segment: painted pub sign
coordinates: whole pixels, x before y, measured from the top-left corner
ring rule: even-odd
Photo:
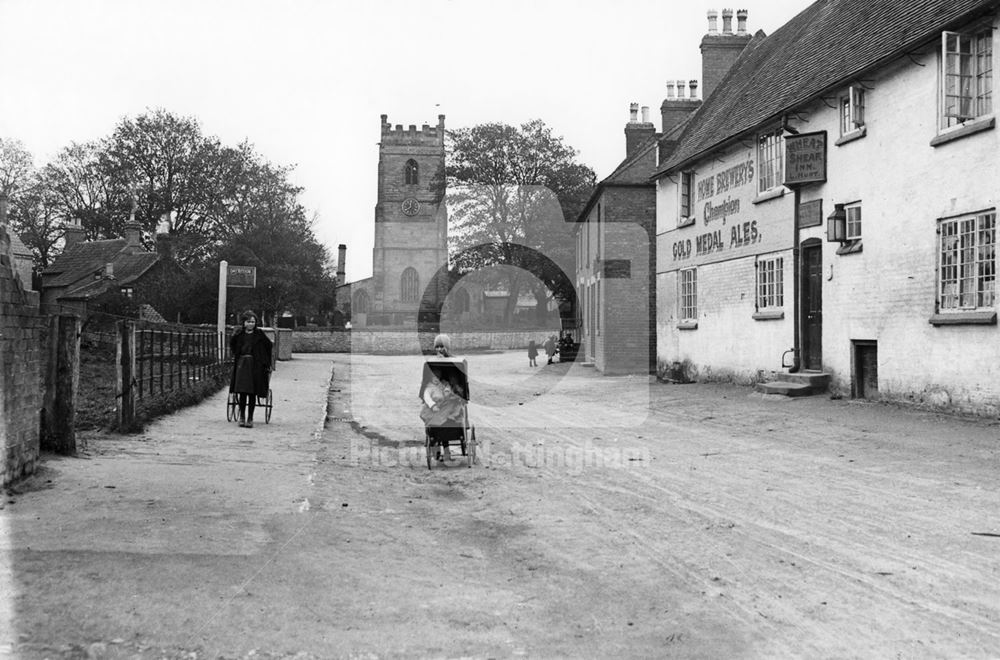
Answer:
[[[784,185],[791,187],[807,184],[825,182],[827,177],[827,166],[826,131],[787,136],[784,138],[785,146],[785,172]]]

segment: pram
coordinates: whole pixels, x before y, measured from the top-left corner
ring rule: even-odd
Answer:
[[[467,464],[470,468],[476,459],[476,445],[475,428],[468,416],[469,389],[466,360],[459,358],[436,357],[425,362],[419,396],[423,404],[421,418],[425,424],[425,446],[428,470],[432,468],[437,453],[442,452],[456,441],[460,444],[462,455],[467,456]]]
[[[252,394],[247,396],[255,396],[255,407],[264,409],[265,413],[265,424],[269,423],[273,406],[273,395],[269,383],[271,372],[267,371],[265,377],[267,378],[268,388],[266,397]],[[227,413],[227,421],[236,421],[239,419],[238,408],[239,395],[235,392],[230,391],[228,395],[226,407]]]

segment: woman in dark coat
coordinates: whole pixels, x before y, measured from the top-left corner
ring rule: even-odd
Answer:
[[[268,393],[269,382],[272,360],[272,342],[262,330],[257,327],[257,316],[249,311],[242,315],[243,327],[235,332],[230,341],[231,354],[234,360],[230,386],[230,392],[238,393],[239,426],[252,428],[254,412],[257,396],[266,397]]]

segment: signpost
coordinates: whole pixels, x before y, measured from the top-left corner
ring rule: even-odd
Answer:
[[[230,266],[226,260],[220,261],[217,321],[217,330],[219,338],[219,352],[220,360],[224,358],[226,327],[227,287],[256,288],[256,266]]]

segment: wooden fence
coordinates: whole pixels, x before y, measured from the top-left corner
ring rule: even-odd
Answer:
[[[116,397],[119,428],[130,428],[134,422],[137,401],[200,386],[206,379],[213,379],[225,373],[231,361],[227,337],[211,328],[153,325],[124,320],[117,323],[116,372]]]

